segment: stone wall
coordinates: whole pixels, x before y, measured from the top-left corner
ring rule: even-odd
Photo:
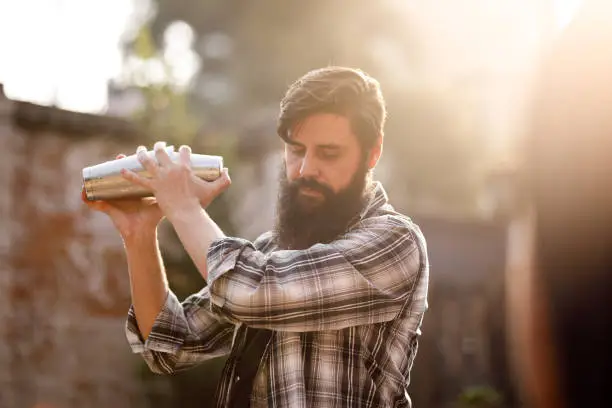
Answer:
[[[120,239],[105,215],[88,211],[80,200],[81,168],[112,158],[119,151],[132,151],[135,145],[126,128],[102,119],[8,100],[0,94],[0,273],[0,407],[5,408],[26,408],[45,403],[57,408],[88,407],[139,407],[144,405],[144,398],[136,375],[140,358],[131,354],[124,335],[124,321],[129,303],[129,282]]]

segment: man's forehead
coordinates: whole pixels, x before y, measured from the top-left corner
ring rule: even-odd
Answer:
[[[348,118],[340,115],[332,114],[317,114],[308,117],[299,123],[290,131],[289,138],[290,143],[305,145],[323,145],[336,146],[345,145],[352,142],[357,142],[352,130]]]

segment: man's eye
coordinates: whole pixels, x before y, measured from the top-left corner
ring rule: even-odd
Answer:
[[[300,156],[304,155],[305,149],[301,148],[292,148],[291,151],[294,155]]]

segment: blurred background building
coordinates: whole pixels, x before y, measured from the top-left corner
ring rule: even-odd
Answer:
[[[521,406],[508,358],[503,308],[507,216],[513,204],[512,173],[528,107],[530,86],[537,63],[580,5],[580,0],[384,0],[359,3],[347,0],[277,1],[199,0],[0,0],[0,168],[0,367],[0,407],[30,407],[45,403],[57,407],[196,407],[212,395],[223,358],[174,377],[155,377],[129,349],[122,330],[130,296],[121,242],[104,216],[86,211],[80,203],[80,169],[158,140],[191,144],[196,152],[223,155],[232,175],[233,186],[210,210],[226,232],[252,239],[270,227],[282,146],[274,131],[278,104],[288,84],[310,69],[332,64],[360,67],[380,80],[389,110],[385,149],[376,177],[384,182],[394,205],[422,226],[431,250],[431,299],[410,388],[416,407],[446,407],[468,392],[502,396],[506,407]],[[183,297],[204,284],[168,226],[164,225],[162,242],[172,287]]]

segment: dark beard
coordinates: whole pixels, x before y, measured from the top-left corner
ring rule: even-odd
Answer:
[[[345,232],[350,223],[362,210],[370,198],[371,175],[364,163],[356,172],[348,186],[336,194],[327,186],[321,184],[312,179],[298,179],[292,182],[287,180],[284,162],[280,174],[280,182],[275,230],[278,246],[283,249],[306,249],[317,243],[329,243]],[[298,190],[302,187],[307,187],[323,194],[324,200],[316,204],[309,202],[308,198],[300,195]]]

